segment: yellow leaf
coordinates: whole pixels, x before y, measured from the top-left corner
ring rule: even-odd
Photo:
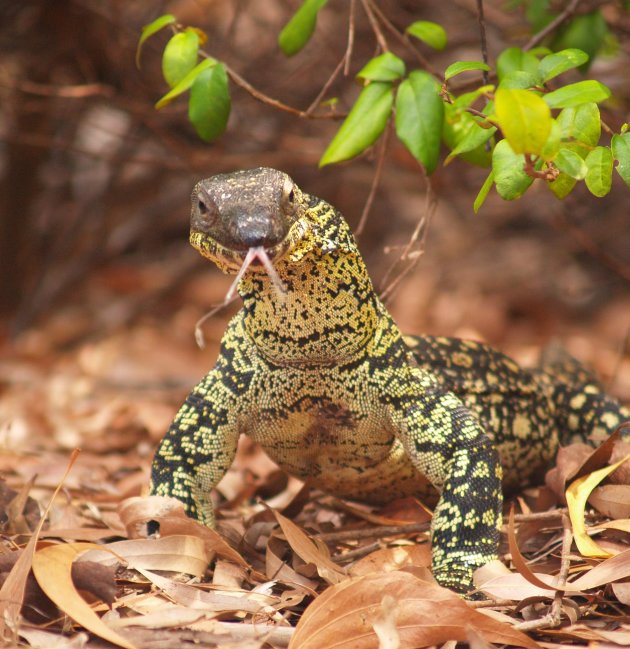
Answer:
[[[89,631],[114,644],[129,649],[136,649],[136,647],[105,624],[80,595],[74,585],[71,574],[73,562],[81,552],[99,547],[95,544],[89,543],[72,543],[48,546],[36,552],[33,558],[32,570],[40,586],[47,596],[66,614]]]
[[[571,520],[576,544],[581,554],[588,557],[601,557],[606,558],[612,555],[599,546],[587,533],[584,520],[584,511],[586,503],[593,489],[604,479],[630,458],[630,454],[616,463],[592,472],[572,482],[566,491],[566,498],[569,510],[569,515]]]

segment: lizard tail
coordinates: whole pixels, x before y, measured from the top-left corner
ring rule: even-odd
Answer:
[[[553,384],[557,428],[560,434],[560,442],[564,445],[578,441],[594,444],[599,444],[625,423],[628,425],[621,430],[625,441],[630,441],[630,410],[620,405],[618,401],[606,394],[602,386],[592,373],[555,342],[544,350],[540,362],[540,370]]]

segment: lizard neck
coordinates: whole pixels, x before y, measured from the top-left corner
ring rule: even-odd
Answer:
[[[266,275],[249,275],[239,284],[239,291],[244,303],[244,326],[261,356],[274,364],[289,365],[337,364],[357,357],[375,333],[381,313],[380,302],[375,293],[366,268],[357,250],[338,249],[327,252],[315,247],[297,263],[281,260],[275,267],[287,290],[283,295]]]

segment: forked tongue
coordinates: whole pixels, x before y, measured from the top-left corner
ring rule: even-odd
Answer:
[[[263,246],[250,247],[235,278],[226,295],[226,301],[231,300],[235,294],[239,283],[253,262],[257,259],[261,263],[270,278],[275,289],[281,294],[285,294],[287,289],[273,265],[266,251]]]

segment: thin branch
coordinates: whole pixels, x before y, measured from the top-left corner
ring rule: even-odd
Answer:
[[[385,301],[391,298],[402,281],[415,267],[424,249],[429,224],[437,206],[437,198],[432,189],[430,182],[423,169],[426,185],[425,206],[423,215],[418,222],[414,231],[398,260],[395,261],[386,272],[382,282],[385,287],[381,294],[381,299]],[[405,268],[393,279],[389,281],[394,271],[400,262],[408,262],[409,262]]]
[[[366,201],[357,227],[355,233],[357,237],[361,235],[363,231],[377,191],[381,178],[389,137],[390,127],[387,127],[380,141],[378,150],[376,167],[373,179],[368,196]]]
[[[305,112],[309,117],[315,111],[343,68],[346,60],[346,54],[344,54],[327,81]]]
[[[349,73],[354,46],[356,14],[356,0],[351,0],[350,7],[349,20],[348,33],[347,46],[345,54],[344,75],[348,77]]]
[[[374,14],[373,8],[368,0],[361,0],[365,12],[368,18],[380,48],[384,52],[389,52],[389,46]]]
[[[290,113],[299,117],[310,119],[325,119],[340,120],[345,118],[345,114],[334,111],[330,111],[326,113],[315,113],[309,114],[308,111],[301,110],[288,105],[265,94],[253,86],[228,65],[224,63],[225,70],[234,83],[241,87],[253,97],[265,104],[282,111]]]
[[[572,0],[563,11],[547,25],[530,39],[522,48],[525,52],[537,46],[551,33],[570,18],[575,12],[581,0]]]
[[[430,63],[413,44],[406,35],[401,34],[400,32],[391,22],[378,6],[370,0],[367,0],[370,4],[372,10],[382,23],[390,32],[399,43],[412,53],[424,69],[440,80],[442,80],[442,75],[433,68]]]
[[[483,1],[484,0],[477,0],[478,18],[480,33],[481,47],[482,59],[485,64],[488,64],[488,55],[486,35]],[[483,69],[482,76],[484,85],[488,85],[489,82],[488,71]]]

